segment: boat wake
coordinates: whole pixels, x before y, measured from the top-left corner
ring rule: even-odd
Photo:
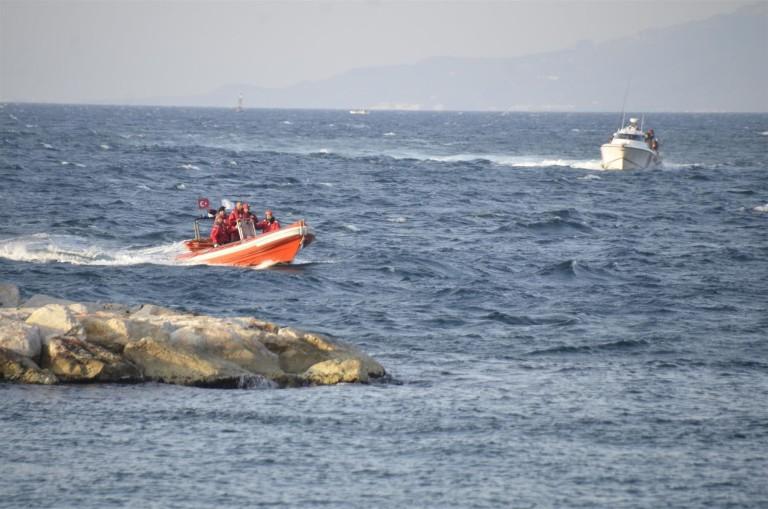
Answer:
[[[447,156],[432,156],[414,157],[417,159],[430,160],[440,162],[459,162],[486,161],[492,164],[517,168],[536,168],[559,167],[568,167],[576,169],[595,170],[602,170],[600,160],[596,159],[582,160],[566,159],[539,155],[517,156],[498,154],[458,154]]]
[[[343,159],[356,159],[389,158],[396,160],[409,160],[454,163],[484,161],[494,165],[524,168],[567,167],[588,170],[602,170],[600,159],[567,159],[549,155],[520,155],[477,153],[436,154],[416,148],[410,149],[399,149],[365,146],[352,147],[348,146],[293,146],[289,148],[284,146],[242,141],[236,142],[226,141],[198,140],[197,145],[219,150],[234,151],[240,154],[287,154],[297,156],[322,157],[335,157]],[[169,146],[179,150],[190,147],[187,142]],[[201,169],[190,165],[182,165],[186,169]]]
[[[176,151],[202,147],[236,153],[240,156],[261,154],[332,158],[349,160],[387,158],[399,161],[408,160],[451,164],[479,162],[499,166],[517,168],[567,168],[592,171],[611,171],[603,168],[599,158],[584,159],[561,157],[555,154],[515,154],[493,153],[473,153],[435,154],[424,148],[414,147],[405,147],[360,145],[356,146],[325,143],[319,145],[294,145],[287,147],[281,144],[273,144],[249,140],[227,141],[199,139],[195,145],[189,145],[188,141],[176,143],[167,142],[164,147]],[[665,170],[718,169],[729,164],[723,163],[716,164],[710,163],[675,162],[665,160],[660,167]],[[180,167],[189,170],[202,170],[201,165],[188,163]],[[237,162],[231,160],[226,163],[230,166],[237,166]]]
[[[0,240],[0,257],[11,260],[38,263],[49,263],[53,262],[83,265],[121,266],[147,264],[166,265],[179,265],[174,256],[183,249],[181,242],[150,247],[128,248],[103,242],[95,242],[90,239],[69,235],[53,235],[45,233],[31,235]]]

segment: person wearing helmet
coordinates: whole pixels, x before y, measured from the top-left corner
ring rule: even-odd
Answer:
[[[260,229],[263,233],[267,233],[274,232],[280,230],[280,224],[278,220],[273,216],[272,211],[268,209],[265,212],[265,218],[256,225],[256,228]]]

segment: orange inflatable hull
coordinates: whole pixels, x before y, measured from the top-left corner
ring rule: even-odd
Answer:
[[[294,259],[299,250],[309,245],[314,239],[314,232],[301,220],[274,232],[262,234],[257,236],[215,247],[209,239],[190,240],[185,241],[185,245],[190,252],[177,256],[177,260],[188,262],[216,265],[249,266],[255,266],[266,264],[291,263]]]

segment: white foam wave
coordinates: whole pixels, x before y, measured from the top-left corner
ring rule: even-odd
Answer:
[[[110,145],[106,144],[100,144],[100,148],[104,150],[109,150],[111,149]]]
[[[396,133],[394,132],[386,132],[388,133],[384,133],[383,136],[388,137],[396,136]]]
[[[666,160],[662,162],[662,168],[668,170],[672,170],[685,169],[690,168],[695,165],[691,163],[675,163]]]
[[[340,261],[333,259],[317,259],[310,257],[306,257],[303,253],[305,252],[301,251],[290,265],[296,267],[296,266],[300,267],[306,265],[329,264],[336,264]]]
[[[83,265],[116,266],[145,264],[176,265],[175,256],[184,250],[181,242],[146,248],[124,248],[102,242],[96,243],[84,238],[68,235],[52,235],[43,233],[0,240],[0,257],[11,260],[38,263],[49,263],[53,262]]]
[[[346,229],[352,232],[358,232],[359,230],[359,228],[354,225],[348,224],[342,226]]]
[[[195,165],[191,164],[183,164],[180,166],[182,169],[193,170],[201,170],[201,168]]]
[[[257,270],[262,270],[267,269],[277,264],[277,262],[271,260],[267,260],[255,266],[251,267],[252,269]]]
[[[696,168],[700,169],[715,170],[719,168],[721,164],[705,163],[700,163],[684,162],[680,163],[666,160],[664,160],[662,164],[661,168],[665,170],[682,170]]]
[[[596,171],[602,171],[601,160],[581,160],[559,159],[550,159],[524,158],[521,160],[514,158],[498,161],[498,164],[510,166],[514,167],[529,168],[558,167],[568,167],[576,169],[580,169]]]
[[[424,156],[423,159],[441,162],[456,162],[487,161],[498,165],[519,168],[569,167],[576,169],[582,169],[599,171],[603,169],[600,160],[578,160],[555,158],[534,155],[528,156],[512,156],[500,154],[458,154],[447,156]],[[422,157],[414,157],[418,159],[422,159]]]
[[[83,168],[87,167],[86,166],[85,164],[79,163],[74,163],[66,161],[60,161],[60,164],[64,166],[73,165],[76,167]]]
[[[764,131],[760,133],[760,134],[764,136],[768,136],[768,131]]]
[[[578,180],[599,180],[602,178],[598,175],[592,174],[588,174],[578,178],[580,179]]]
[[[768,204],[764,204],[766,205],[760,205],[753,207],[753,209],[752,210],[756,212],[768,213]]]

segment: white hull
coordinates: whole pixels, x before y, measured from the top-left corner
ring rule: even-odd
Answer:
[[[658,153],[644,146],[634,146],[627,144],[621,144],[609,143],[601,146],[602,168],[610,170],[625,170],[653,168],[659,165],[661,161],[660,157]]]

